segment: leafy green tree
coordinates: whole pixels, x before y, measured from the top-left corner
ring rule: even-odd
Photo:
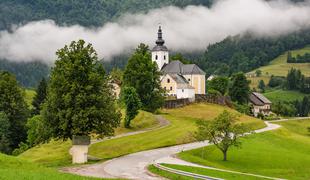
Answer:
[[[26,125],[28,130],[27,131],[27,143],[28,143],[30,147],[32,147],[39,144],[44,142],[48,140],[50,136],[49,131],[49,129],[45,126],[44,121],[41,115],[36,115],[29,119],[28,120]]]
[[[125,124],[124,124],[126,128],[130,128],[131,119],[132,121],[138,113],[139,108],[140,110],[141,104],[141,103],[138,95],[133,87],[124,87],[123,94],[123,98],[126,105],[126,111]]]
[[[200,141],[204,140],[208,140],[209,142],[214,144],[223,154],[223,160],[227,162],[227,153],[230,147],[233,146],[240,147],[241,143],[239,139],[240,135],[241,135],[248,131],[248,129],[245,125],[238,123],[236,123],[238,119],[237,116],[225,110],[212,121],[209,121],[201,120],[197,122],[198,130],[195,135],[196,139]]]
[[[223,77],[219,76],[221,77],[216,77],[212,79],[212,80],[208,82],[207,87],[208,85],[208,89],[212,89],[218,91],[223,95],[225,95],[226,94],[228,90],[229,80],[227,77]]]
[[[262,71],[259,69],[255,71],[256,76],[259,77],[262,75]]]
[[[249,82],[244,74],[240,72],[233,75],[231,81],[232,82],[230,87],[229,90],[229,94],[232,100],[239,103],[239,104],[243,104],[248,102],[249,92],[250,94],[250,88],[249,86],[250,82]]]
[[[263,80],[260,80],[258,86],[258,87],[261,91],[262,92],[264,93],[265,91],[266,86]]]
[[[291,68],[287,75],[287,89],[292,90],[297,90],[301,89],[301,83],[303,76],[300,70],[299,69]]]
[[[34,98],[33,99],[32,103],[33,107],[33,114],[36,115],[40,114],[41,108],[42,103],[45,101],[47,92],[47,83],[45,79],[46,78],[42,78],[42,79],[39,84],[36,90],[36,94]]]
[[[115,83],[121,86],[122,84],[123,78],[122,80],[123,76],[123,71],[121,69],[117,68],[113,68],[111,72],[110,73],[110,77],[113,83]]]
[[[5,113],[7,118],[9,121],[9,132],[7,137],[10,144],[9,146],[11,150],[18,147],[20,142],[25,141],[26,137],[26,131],[25,126],[28,114],[28,110],[23,95],[23,90],[19,86],[14,76],[13,76],[7,72],[0,72],[0,112]]]
[[[7,154],[11,152],[10,143],[8,138],[9,130],[10,125],[8,117],[2,112],[0,112],[0,143],[0,152],[5,153]]]
[[[142,104],[142,109],[150,112],[154,112],[163,105],[164,101],[163,92],[164,92],[160,85],[160,73],[155,62],[152,62],[150,52],[148,48],[145,44],[140,44],[132,56],[131,56],[125,69],[123,78],[124,82],[124,86],[133,87],[136,89],[137,94],[138,94]]]
[[[96,134],[100,137],[114,135],[114,128],[118,127],[120,123],[120,113],[116,108],[114,97],[112,94],[112,86],[108,84],[109,78],[105,74],[104,68],[99,61],[96,53],[91,44],[86,44],[82,39],[77,42],[73,41],[70,45],[63,48],[57,51],[58,58],[56,59],[55,66],[51,72],[46,102],[43,111],[44,124],[51,130],[51,136],[55,138],[60,138],[64,139],[71,138],[75,135],[78,136],[87,136],[92,133]]]
[[[272,75],[268,83],[268,86],[272,88],[280,86],[281,87],[285,85],[286,81],[284,77],[280,77]]]

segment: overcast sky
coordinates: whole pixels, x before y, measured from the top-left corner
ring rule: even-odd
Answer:
[[[93,44],[98,53],[99,57],[107,60],[116,55],[133,50],[141,42],[148,44],[152,47],[157,35],[158,24],[161,23],[163,30],[163,36],[169,49],[176,51],[190,51],[205,50],[208,44],[217,42],[223,40],[226,36],[241,34],[247,32],[252,32],[258,36],[275,36],[290,33],[301,29],[310,27],[310,1],[300,4],[293,4],[287,1],[282,0],[278,0],[267,2],[263,0],[219,0],[210,8],[199,6],[189,6],[182,9],[173,6],[151,10],[146,14],[129,14],[125,15],[115,22],[108,23],[101,27],[94,29],[88,29],[78,25],[72,26],[58,26],[51,20],[46,20],[31,22],[23,26],[17,26],[12,32],[0,31],[0,57],[14,61],[26,61],[41,60],[48,63],[52,63],[55,59],[55,51],[74,40],[82,39]]]

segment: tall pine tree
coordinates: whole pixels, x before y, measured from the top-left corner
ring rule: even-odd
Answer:
[[[38,115],[40,112],[42,103],[45,101],[47,92],[47,83],[45,79],[46,78],[42,78],[42,79],[39,84],[36,90],[36,94],[32,102],[33,108],[33,113],[34,115]]]
[[[231,85],[229,89],[229,94],[232,100],[239,103],[240,104],[244,104],[248,102],[248,99],[250,91],[249,82],[244,74],[240,72],[233,75],[231,81],[232,81]]]

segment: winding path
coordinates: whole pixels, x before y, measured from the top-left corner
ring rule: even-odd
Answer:
[[[153,164],[163,163],[163,162],[167,163],[167,159],[171,164],[175,164],[171,161],[171,157],[176,154],[183,151],[199,148],[204,146],[211,145],[207,142],[195,142],[192,143],[162,148],[145,151],[135,153],[124,156],[117,158],[101,163],[91,165],[87,165],[78,167],[73,167],[62,169],[62,171],[76,174],[84,176],[88,176],[106,178],[117,178],[140,179],[151,179],[162,179],[155,175],[149,173],[147,169],[148,165]],[[257,133],[278,129],[277,128],[281,127],[280,125],[269,123],[271,122],[265,122],[267,127],[254,131]],[[183,165],[187,164],[188,162],[183,161]],[[174,162],[181,162],[178,160],[174,159]]]

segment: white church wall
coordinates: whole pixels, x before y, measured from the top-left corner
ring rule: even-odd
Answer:
[[[195,90],[193,89],[177,89],[177,99],[189,98],[191,102],[195,101]]]
[[[169,62],[169,52],[167,51],[153,51],[152,54],[152,59],[153,63],[155,61],[157,64],[159,69],[161,69],[165,63],[168,64]]]

